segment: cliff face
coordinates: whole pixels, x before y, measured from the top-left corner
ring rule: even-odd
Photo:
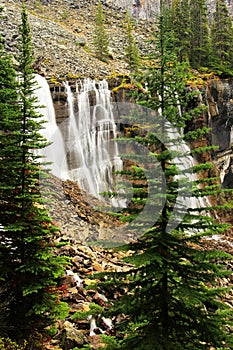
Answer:
[[[147,18],[155,14],[159,13],[160,1],[161,0],[108,0],[104,0],[109,4],[110,4],[121,7],[122,8],[127,8],[129,12],[133,13],[138,16],[143,18]],[[215,10],[216,0],[206,0],[207,7],[210,18],[211,20],[212,15]],[[226,0],[226,3],[229,11],[232,16],[233,14],[233,1],[231,0]],[[172,4],[172,0],[165,0],[168,4]]]
[[[228,149],[232,146],[231,128],[233,123],[233,79],[223,80],[216,80],[211,81],[208,85],[207,90],[207,98],[209,109],[209,122],[212,129],[211,134],[211,143],[219,146],[218,152],[226,151]]]
[[[218,80],[216,79],[209,82],[206,91],[207,98],[209,119],[208,121],[211,128],[210,137],[210,143],[219,147],[213,154],[213,158],[220,172],[220,176],[224,187],[229,188],[233,188],[233,177],[232,173],[233,167],[233,128],[232,130],[233,122],[233,79]]]
[[[224,187],[229,188],[233,188],[233,177],[232,173],[233,167],[233,93],[233,79],[214,79],[208,80],[205,86],[200,87],[202,102],[206,104],[208,108],[206,112],[201,115],[194,122],[190,127],[192,129],[199,127],[206,126],[210,128],[208,139],[198,140],[194,140],[192,147],[211,145],[218,146],[212,153],[204,153],[200,161],[208,162],[213,161],[216,167],[215,172],[212,176],[218,175],[219,174]],[[56,113],[57,121],[64,134],[65,132],[66,121],[69,115],[66,94],[62,86],[58,87],[56,85],[50,84]],[[118,103],[125,102],[125,98],[126,94],[124,89],[119,89],[116,93],[112,94],[113,101]],[[109,82],[110,88],[116,87],[116,85],[120,85],[121,79],[110,79]],[[70,80],[71,85],[75,86],[75,80]]]
[[[77,78],[84,77],[100,78],[129,73],[124,59],[125,41],[125,18],[126,8],[134,12],[136,2],[129,0],[101,0],[106,16],[106,29],[110,40],[109,44],[112,49],[112,56],[108,64],[95,59],[93,41],[94,21],[98,0],[45,0],[37,1],[26,1],[35,54],[35,70],[46,77],[50,81],[58,122],[61,126],[68,115],[66,96],[62,85],[56,84],[56,80],[73,77]],[[211,156],[220,172],[224,187],[233,187],[232,165],[233,161],[233,135],[231,130],[233,122],[233,79],[225,80],[212,79],[208,81],[207,86],[202,88],[203,97],[208,105],[208,113],[201,122],[212,128],[209,137],[209,142],[219,147]],[[1,33],[6,48],[14,57],[15,64],[17,65],[17,47],[18,27],[20,23],[21,0],[0,0],[3,7]],[[138,18],[134,34],[142,55],[148,52],[148,40],[151,34],[150,22]],[[151,13],[158,11],[158,0],[140,0],[140,8],[150,8]],[[215,0],[207,0],[210,15],[214,11]],[[233,0],[227,0],[228,9],[233,13]]]

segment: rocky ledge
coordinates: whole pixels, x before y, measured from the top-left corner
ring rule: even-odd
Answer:
[[[118,245],[127,242],[132,239],[132,234],[127,231],[127,226],[118,219],[109,214],[112,208],[86,192],[80,189],[77,183],[69,180],[63,181],[53,176],[44,184],[41,180],[40,185],[41,194],[44,199],[45,205],[56,226],[60,228],[60,232],[58,236],[58,240],[78,244],[95,244]]]

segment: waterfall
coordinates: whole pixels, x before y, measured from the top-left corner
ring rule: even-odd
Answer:
[[[36,73],[35,79],[37,83],[38,88],[34,92],[35,96],[37,97],[40,104],[39,108],[37,108],[38,112],[42,115],[42,119],[45,120],[44,128],[40,132],[51,144],[46,147],[38,153],[43,156],[45,162],[49,162],[52,163],[44,166],[51,169],[52,174],[60,178],[64,179],[68,177],[68,171],[66,161],[66,157],[63,138],[59,128],[57,125],[53,103],[50,91],[49,86],[45,78],[37,74]]]
[[[68,82],[64,82],[64,86],[67,96],[67,101],[69,116],[65,123],[66,132],[64,141],[57,125],[49,87],[45,79],[36,75],[39,88],[35,91],[41,104],[46,106],[40,110],[47,122],[43,134],[52,144],[45,149],[46,160],[53,162],[51,172],[61,178],[68,178],[78,183],[79,187],[88,193],[119,209],[127,206],[127,197],[133,195],[131,186],[128,193],[123,193],[122,199],[117,188],[118,179],[115,173],[123,170],[123,163],[119,155],[117,139],[117,129],[113,113],[113,106],[111,100],[111,94],[106,81],[98,81],[87,79],[77,84],[74,92]],[[179,192],[174,211],[167,228],[172,229],[181,221],[188,208],[197,208],[197,216],[199,209],[209,206],[208,198],[199,199],[192,196],[192,183],[196,181],[195,174],[190,173],[189,169],[193,167],[194,161],[190,154],[190,149],[184,142],[178,130],[174,129],[171,125],[167,125],[168,136],[160,140],[166,143],[169,149],[181,153],[174,160],[181,168],[185,174],[177,176],[179,187]],[[152,208],[148,204],[141,213],[142,217]],[[185,185],[187,176],[190,182],[190,189]],[[119,119],[121,116],[120,111],[124,106],[118,105]],[[134,152],[138,155],[137,143],[135,143]],[[149,121],[153,123],[154,119],[149,114]],[[148,173],[148,182],[153,174]],[[181,112],[178,102],[178,111]],[[123,190],[120,184],[118,189]],[[153,132],[158,133],[157,128]],[[118,194],[109,197],[113,193]],[[154,222],[154,216],[150,220]],[[138,113],[144,112],[139,109]],[[158,115],[162,114],[158,110]]]
[[[113,115],[111,103],[111,97],[106,80],[97,82],[90,79],[85,79],[81,86],[79,93],[72,92],[68,82],[64,83],[67,96],[67,100],[69,112],[69,117],[67,129],[66,142],[64,140],[56,121],[54,108],[49,86],[45,78],[39,75],[35,76],[38,88],[33,92],[38,99],[40,104],[38,111],[42,116],[45,121],[44,128],[41,133],[51,144],[38,153],[45,158],[45,162],[52,163],[45,167],[51,168],[51,172],[58,177],[64,179],[70,179],[78,183],[81,188],[96,197],[103,200],[116,207],[125,207],[125,200],[114,196],[110,199],[102,194],[115,192],[115,178],[114,173],[123,169],[122,161],[118,155],[118,149],[117,144],[114,140],[117,136],[117,130]],[[78,107],[78,113],[74,112]]]
[[[163,141],[169,150],[174,152],[178,152],[177,156],[172,160],[174,165],[178,166],[180,173],[174,177],[178,184],[178,196],[166,229],[169,231],[178,226],[178,225],[182,220],[188,209],[192,210],[192,215],[203,215],[210,216],[209,212],[204,208],[212,206],[207,196],[201,197],[192,196],[193,186],[198,179],[196,174],[192,172],[193,167],[195,164],[195,159],[190,155],[191,151],[188,145],[184,142],[183,135],[183,130],[175,127],[167,120],[163,116],[161,107],[157,112],[160,117],[161,125],[163,124],[166,130],[163,136],[164,137]],[[177,102],[176,106],[178,115],[182,118],[182,112],[178,94],[175,90],[174,95]],[[202,98],[200,94],[200,103],[202,103]],[[164,88],[169,94],[169,89]],[[161,97],[159,94],[159,98],[161,102]],[[198,210],[203,208],[203,211]]]
[[[122,161],[118,155],[118,149],[117,144],[114,140],[117,136],[117,130],[113,115],[111,101],[111,97],[106,80],[101,81],[97,81],[89,79],[85,79],[81,85],[79,92],[72,92],[69,83],[65,82],[64,84],[67,95],[67,99],[69,112],[69,120],[67,134],[67,154],[69,166],[69,178],[78,183],[80,187],[89,193],[98,198],[108,202],[115,207],[125,207],[125,201],[115,197],[107,198],[104,194],[116,192],[115,189],[114,172],[122,170],[123,166]],[[74,111],[78,105],[78,113]]]
[[[167,137],[165,137],[165,143],[169,150],[174,152],[178,152],[178,155],[173,159],[173,163],[178,167],[181,172],[180,174],[174,176],[174,180],[176,180],[178,184],[178,196],[175,204],[170,218],[167,227],[167,231],[177,227],[180,222],[182,221],[184,216],[187,212],[187,210],[192,210],[192,215],[201,215],[210,216],[209,212],[204,208],[208,207],[212,207],[208,197],[196,197],[192,195],[193,186],[198,178],[196,174],[192,172],[192,169],[195,164],[194,158],[190,154],[190,149],[188,145],[184,142],[183,137],[183,131],[179,131],[170,124],[171,123],[166,122],[167,131]],[[201,211],[198,210],[203,208],[203,210]]]

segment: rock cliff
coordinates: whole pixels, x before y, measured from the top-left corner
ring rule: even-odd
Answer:
[[[233,159],[233,132],[232,128],[233,122],[233,79],[226,79],[222,80],[216,79],[209,82],[206,90],[209,116],[208,123],[211,129],[210,136],[210,143],[219,147],[218,148],[213,155],[214,162],[215,161],[220,172],[220,175],[224,188],[233,188],[233,177],[232,173]]]
[[[210,154],[205,154],[201,161],[213,161],[217,169],[220,176],[223,187],[228,188],[233,188],[233,175],[232,171],[233,161],[233,133],[232,129],[233,121],[233,78],[229,79],[220,79],[216,77],[211,77],[213,78],[202,81],[200,85],[197,84],[195,88],[199,89],[201,93],[201,99],[200,103],[205,103],[207,110],[196,120],[188,127],[192,129],[204,126],[211,128],[207,140],[196,141],[193,143],[193,147],[200,146],[213,145],[218,147]],[[67,101],[67,97],[62,84],[58,85],[50,83],[51,90],[58,123],[64,135],[66,122],[69,114]],[[120,86],[122,79],[123,78],[119,77],[117,79],[110,78],[108,79],[110,88],[113,90],[112,95],[113,102],[125,102],[126,90],[125,88],[115,89],[116,86]],[[75,86],[75,80],[70,80],[70,84]]]
[[[37,72],[45,76],[50,82],[58,124],[62,125],[62,123],[68,116],[67,102],[62,84],[56,84],[63,79],[90,77],[99,79],[129,73],[124,58],[125,34],[125,17],[126,9],[133,11],[135,2],[122,0],[101,0],[106,17],[106,27],[110,46],[112,51],[109,63],[102,62],[95,57],[94,52],[93,39],[94,21],[98,0],[82,0],[78,1],[72,0],[43,0],[39,1],[29,0],[25,2],[28,10],[35,55],[35,68]],[[233,79],[210,79],[200,88],[204,100],[208,106],[208,112],[205,116],[203,122],[211,128],[208,142],[219,147],[211,156],[219,171],[224,187],[233,188],[232,164],[233,160],[232,150],[233,98]],[[1,0],[0,4],[3,8],[1,22],[2,22],[1,33],[6,48],[14,57],[14,61],[17,66],[17,47],[18,27],[20,23],[21,0]],[[134,35],[142,56],[148,52],[148,40],[151,34],[151,26],[150,19],[137,17]],[[158,1],[140,1],[141,8],[150,6],[151,13],[158,11]],[[215,0],[207,0],[210,15],[214,11]],[[231,0],[227,0],[227,4],[231,13],[233,4]],[[120,83],[111,79],[111,87],[115,86]]]

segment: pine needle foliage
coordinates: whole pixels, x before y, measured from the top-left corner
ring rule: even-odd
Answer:
[[[208,20],[207,9],[205,0],[198,0],[194,1],[186,0],[174,0],[172,8],[173,15],[171,19],[173,23],[177,44],[180,48],[180,53],[178,57],[181,61],[185,61],[188,59],[192,68],[209,67],[211,59],[210,52],[211,54],[210,34]]]
[[[174,0],[173,3],[173,9],[172,7],[173,14],[172,19],[173,17],[174,32],[177,39],[178,43],[177,43],[180,48],[180,53],[179,58],[181,62],[186,60],[190,58],[191,42],[190,38],[191,38],[192,33],[191,32],[191,24],[190,11],[189,0]]]
[[[190,62],[193,68],[204,67],[208,66],[209,62],[210,52],[210,42],[208,21],[207,12],[207,6],[205,0],[197,0],[195,1],[190,1],[190,6],[191,28],[191,38],[190,36],[191,43],[190,58]]]
[[[58,256],[53,252],[55,248],[52,243],[53,236],[58,230],[53,224],[45,209],[40,193],[39,180],[43,175],[41,171],[41,160],[38,155],[38,151],[47,145],[47,141],[40,135],[40,131],[43,126],[41,115],[37,112],[38,102],[32,92],[37,88],[32,67],[33,59],[30,30],[25,6],[22,5],[19,50],[19,70],[16,75],[10,59],[4,52],[1,45],[0,74],[0,107],[1,113],[0,132],[0,164],[1,168],[0,195],[1,226],[0,233],[0,278],[1,282],[0,301],[7,304],[1,317],[4,321],[0,328],[1,334],[6,335],[13,339],[27,338],[34,330],[41,331],[55,319],[64,317],[67,313],[68,309],[67,305],[59,302],[59,290],[57,286],[57,280],[63,273],[66,259]]]
[[[230,17],[225,0],[216,1],[216,6],[211,25],[208,17],[207,4],[206,0],[199,0],[195,1],[187,0],[174,0],[172,3],[172,13],[171,22],[172,20],[177,45],[180,49],[178,58],[181,62],[188,60],[192,68],[197,69],[213,70],[217,75],[232,76],[232,34],[233,30],[232,25],[232,20]]]
[[[17,102],[18,96],[16,90],[18,86],[16,79],[16,74],[11,59],[6,53],[1,42],[0,47],[0,112],[1,116],[0,123],[0,160],[1,168],[0,191],[0,235],[1,239],[0,244],[0,251],[1,257],[0,261],[1,269],[1,276],[0,301],[1,305],[0,328],[4,327],[6,324],[6,315],[13,298],[13,294],[10,288],[11,282],[6,287],[6,277],[11,270],[10,266],[10,262],[12,259],[12,254],[7,246],[11,244],[11,234],[5,233],[3,227],[15,221],[15,210],[18,206],[12,203],[12,191],[15,191],[18,185],[19,175],[19,167],[20,157],[16,152],[20,144],[21,139],[20,132],[19,111],[18,113]],[[11,171],[9,174],[9,164],[11,164]]]
[[[164,191],[159,195],[163,197],[163,206],[156,221],[145,232],[141,226],[141,237],[122,248],[133,253],[125,260],[133,266],[125,272],[113,272],[99,274],[100,279],[99,288],[105,288],[111,298],[111,290],[121,295],[114,303],[107,314],[121,317],[117,325],[117,337],[108,343],[107,349],[116,349],[116,342],[122,350],[136,349],[157,350],[187,350],[192,349],[205,350],[212,346],[229,349],[233,347],[233,338],[231,333],[227,331],[227,326],[232,324],[231,308],[223,302],[223,294],[227,289],[218,286],[218,280],[229,275],[226,262],[233,257],[228,254],[213,250],[206,250],[202,243],[205,238],[216,234],[220,234],[228,227],[207,213],[214,210],[210,203],[205,207],[200,197],[216,194],[216,187],[204,179],[201,187],[190,175],[190,172],[203,172],[204,165],[200,164],[194,171],[192,164],[186,168],[181,166],[189,157],[187,148],[182,148],[182,130],[188,122],[204,111],[198,106],[191,111],[187,110],[190,102],[196,94],[187,90],[186,81],[188,72],[185,65],[178,63],[170,21],[161,1],[161,10],[154,44],[155,48],[154,54],[149,59],[156,63],[137,75],[137,80],[142,84],[147,81],[147,91],[143,93],[136,93],[135,98],[139,104],[149,108],[152,114],[156,128],[142,138],[158,161],[163,171],[162,184]],[[151,198],[155,201],[159,198],[155,190]],[[179,190],[182,186],[182,196]],[[198,207],[198,200],[202,205]],[[151,215],[156,215],[155,210]]]
[[[219,66],[220,69],[225,70],[229,69],[233,71],[233,50],[232,46],[233,40],[233,33],[232,20],[229,14],[226,4],[224,0],[216,0],[216,6],[211,29],[211,36],[212,42],[213,52],[216,62]]]
[[[125,55],[125,59],[128,64],[128,67],[133,71],[137,71],[138,68],[140,63],[140,59],[138,47],[134,38],[133,33],[133,29],[128,11],[126,14],[126,37],[127,41],[126,42]]]
[[[94,42],[95,52],[96,57],[104,62],[108,62],[109,58],[108,38],[107,35],[105,28],[105,17],[101,3],[100,1],[98,4],[97,13],[95,17]]]

